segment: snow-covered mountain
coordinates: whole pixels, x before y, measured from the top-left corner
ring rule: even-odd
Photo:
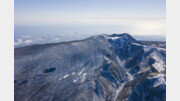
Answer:
[[[15,57],[14,80],[15,92],[14,96],[16,101],[85,101],[166,101],[166,48],[165,42],[143,42],[137,41],[132,37],[125,33],[123,34],[101,35],[91,37],[83,40],[59,43],[46,44],[40,45],[34,45],[17,48],[15,50]]]

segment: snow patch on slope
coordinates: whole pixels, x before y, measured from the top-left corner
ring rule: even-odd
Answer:
[[[87,73],[85,73],[82,75],[81,82],[82,84],[85,80],[85,76],[86,78]]]
[[[155,82],[153,87],[156,87],[162,84],[166,84],[166,81],[164,77],[159,77]]]
[[[69,78],[69,74],[66,74],[64,77],[65,80],[68,76]]]
[[[153,65],[154,68],[159,72],[160,72],[164,71],[166,66],[165,67],[165,63],[161,58],[157,52],[155,53],[153,53],[152,56],[155,60],[156,61]]]
[[[119,38],[121,37],[108,37],[108,39],[110,39],[114,40]]]
[[[79,75],[81,75],[85,69],[84,67],[78,74]]]

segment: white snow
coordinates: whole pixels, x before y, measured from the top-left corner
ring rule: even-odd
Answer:
[[[65,80],[68,76],[69,78],[69,74],[66,74],[64,77]]]
[[[118,96],[119,92],[121,92],[122,88],[124,87],[125,83],[121,83],[123,84],[117,89],[115,94],[114,101],[116,101],[116,100]]]
[[[162,63],[158,62],[155,62],[153,65],[154,68],[159,72],[161,72],[165,70],[165,69]]]
[[[28,44],[34,42],[31,40],[27,40],[23,43],[27,43]]]
[[[158,47],[155,47],[159,50],[163,50],[166,51],[166,49]]]
[[[75,72],[73,72],[72,75],[75,75]]]
[[[142,46],[144,51],[146,52],[150,50],[152,48],[154,48],[149,46],[138,44],[140,43],[132,43],[133,45]]]
[[[129,80],[129,81],[133,80],[133,76],[128,72],[127,73]]]
[[[81,75],[85,69],[84,68],[77,74],[80,75]]]
[[[159,74],[152,77],[148,77],[149,79],[156,78],[164,77],[166,75],[162,73]]]
[[[164,61],[162,60],[160,56],[159,57],[157,53],[153,53],[151,56],[157,61],[153,64],[153,67],[159,72],[160,72],[164,71],[166,66],[165,65]]]
[[[145,46],[144,45],[143,50],[146,52],[150,51],[151,48],[152,50],[152,47]]]
[[[87,73],[85,73],[82,75],[81,82],[81,83],[85,81],[85,76],[86,78]]]
[[[109,62],[106,63],[111,63],[112,61],[108,58],[105,56],[104,55],[105,60]]]
[[[120,38],[121,37],[108,37],[108,39],[112,39],[112,40]]]
[[[116,90],[114,101],[116,101],[117,98],[119,93],[120,93],[123,88],[125,84],[126,83],[122,83],[120,87]],[[129,80],[129,81],[133,80],[133,76],[128,72],[127,73]]]
[[[74,82],[75,83],[76,83],[78,79],[76,79],[72,81]]]
[[[159,77],[156,81],[155,80],[154,87],[156,87],[162,84],[166,84],[166,81],[164,77]]]
[[[134,45],[140,46],[144,46],[146,45],[142,45],[138,43],[131,43]]]
[[[166,51],[166,49],[158,47],[154,47],[143,45],[142,45],[138,43],[131,43],[138,46],[143,46],[145,51],[146,51],[151,48],[155,48],[159,50],[163,50]]]

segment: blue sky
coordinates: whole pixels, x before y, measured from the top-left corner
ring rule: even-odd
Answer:
[[[150,18],[154,18],[152,19],[159,18],[165,18],[166,6],[166,1],[164,0],[15,0],[15,24],[23,23],[31,23],[41,21],[45,22],[50,20],[52,22],[58,19],[66,20],[79,19],[112,19],[117,18],[115,19],[128,18],[146,18],[144,19]]]

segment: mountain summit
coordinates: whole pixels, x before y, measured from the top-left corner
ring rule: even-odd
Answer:
[[[16,48],[14,52],[14,57],[15,61],[14,66],[14,79],[15,93],[14,95],[15,101],[26,101],[24,100],[33,101],[166,101],[166,50],[164,42],[145,42],[138,41],[128,34],[124,33],[125,34],[100,35],[91,37],[83,40],[59,43],[26,46],[24,47]]]

